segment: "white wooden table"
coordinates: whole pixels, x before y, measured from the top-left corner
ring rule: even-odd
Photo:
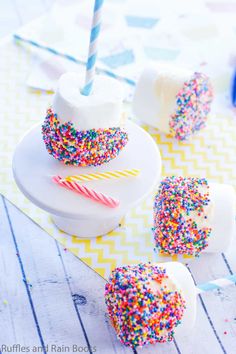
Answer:
[[[198,300],[198,308],[197,321],[193,335],[186,338],[177,338],[175,342],[167,344],[159,344],[136,350],[127,349],[119,343],[106,315],[104,300],[103,296],[105,280],[60,245],[27,217],[2,197],[0,197],[0,354],[6,352],[23,352],[23,347],[30,353],[49,353],[53,352],[70,353],[74,352],[108,354],[133,353],[154,354],[218,354],[223,353],[232,354],[236,353],[236,286],[202,295]],[[5,1],[0,0],[0,36],[4,35],[46,10],[52,1],[38,0],[27,1],[23,0]],[[195,281],[199,283],[236,272],[236,259],[235,255],[236,241],[232,249],[227,255],[222,254],[201,258],[191,265],[190,269]],[[18,343],[21,348],[15,347]]]
[[[196,329],[191,337],[178,339],[172,344],[159,344],[134,351],[125,348],[117,340],[106,314],[103,295],[105,280],[60,245],[14,206],[1,197],[0,202],[0,335],[0,344],[10,346],[17,344],[28,347],[33,354],[33,346],[44,347],[41,352],[53,352],[53,345],[58,346],[64,352],[73,352],[73,346],[77,345],[78,353],[81,347],[91,353],[96,347],[96,352],[102,354],[139,353],[152,354],[156,353],[213,354],[223,353],[234,354],[236,346],[236,287],[232,286],[224,290],[205,294],[199,297]],[[231,273],[236,271],[236,260],[229,254],[227,260],[224,255],[218,255],[217,269],[211,269],[207,264],[207,257],[200,260],[204,274],[198,272],[198,262],[191,266],[191,272],[197,282]]]

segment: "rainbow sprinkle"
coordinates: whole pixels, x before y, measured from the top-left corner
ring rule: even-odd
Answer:
[[[203,178],[186,178],[173,176],[171,177],[166,177],[161,183],[154,202],[154,237],[157,249],[161,252],[168,255],[183,254],[198,256],[200,252],[208,246],[208,239],[211,233],[211,227],[205,227],[199,228],[196,220],[206,223],[207,215],[204,207],[208,206],[210,201],[209,196],[209,188],[207,180]]]
[[[176,326],[180,324],[185,308],[185,301],[180,292],[168,289],[168,283],[173,285],[166,273],[165,269],[150,263],[141,263],[137,265],[130,265],[116,268],[111,274],[108,282],[105,287],[105,299],[110,319],[116,331],[118,337],[123,344],[130,347],[141,347],[147,344],[152,344],[158,342],[167,342],[173,340],[174,330]],[[158,289],[154,290],[151,286],[151,281],[158,285]]]
[[[187,140],[191,135],[205,127],[206,120],[208,115],[210,111],[210,105],[213,99],[213,91],[212,86],[208,77],[201,73],[195,72],[192,78],[189,82],[185,82],[183,87],[176,96],[176,103],[177,107],[175,113],[171,117],[169,124],[170,128],[170,132],[172,136],[179,140]]]
[[[47,115],[42,126],[43,139],[45,143],[48,152],[55,158],[63,162],[67,165],[84,166],[97,166],[106,163],[115,158],[128,142],[128,137],[127,133],[119,128],[95,129],[79,131],[75,129],[72,122],[60,124],[56,114],[55,114],[50,107],[47,111]]]

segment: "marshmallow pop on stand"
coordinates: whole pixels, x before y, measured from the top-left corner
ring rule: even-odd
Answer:
[[[88,96],[81,94],[81,90],[83,86],[83,77],[75,73],[66,73],[61,76],[53,101],[52,107],[48,109],[46,118],[42,128],[44,142],[49,153],[55,158],[63,162],[67,165],[82,166],[80,167],[101,165],[115,158],[128,142],[128,135],[124,128],[125,123],[122,108],[123,93],[121,83],[108,77],[102,76],[97,76],[94,81],[92,93]]]
[[[159,151],[155,143],[148,133],[130,121],[126,121],[122,108],[123,91],[121,83],[112,78],[95,75],[95,67],[97,52],[97,42],[101,24],[101,10],[103,1],[96,0],[95,5],[86,72],[85,84],[82,76],[75,73],[66,73],[61,77],[51,106],[48,110],[42,126],[36,126],[24,137],[17,147],[13,160],[13,173],[18,186],[25,195],[35,204],[50,213],[55,224],[63,231],[81,237],[93,237],[105,234],[115,228],[128,210],[152,192],[159,179],[161,171],[161,160]],[[83,175],[94,177],[94,173],[99,174],[105,173],[109,175],[130,175],[130,177],[103,181],[98,178],[87,178]],[[68,180],[67,176],[81,176],[75,181]],[[141,171],[137,177],[133,177],[132,170]]]

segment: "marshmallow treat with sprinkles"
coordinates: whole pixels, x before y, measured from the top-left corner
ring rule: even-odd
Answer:
[[[46,146],[47,150],[53,157],[67,165],[82,166],[96,166],[101,165],[115,158],[125,146],[128,141],[128,136],[124,129],[124,116],[122,109],[123,90],[121,85],[118,81],[108,77],[102,76],[96,76],[93,87],[92,93],[88,96],[82,95],[81,90],[83,86],[83,77],[75,73],[66,73],[61,76],[53,101],[52,106],[48,110],[42,128],[43,139]]]
[[[154,227],[153,227],[155,246],[159,252],[170,256],[177,255],[185,255],[198,256],[202,251],[211,252],[222,252],[227,250],[235,233],[235,193],[233,187],[225,184],[209,183],[206,178],[180,177],[171,176],[173,177],[167,177],[161,181],[159,188],[154,201]]]
[[[170,135],[179,140],[187,140],[195,133],[205,127],[211,104],[213,97],[213,93],[212,86],[209,79],[205,74],[198,72],[194,72],[163,63],[159,63],[154,67],[149,67],[144,70],[138,81],[135,92],[133,102],[133,110],[138,119]]]
[[[176,262],[170,262],[161,264],[141,263],[137,265],[130,265],[119,267],[113,270],[105,287],[105,300],[110,320],[115,330],[120,341],[126,346],[133,347],[142,347],[147,344],[153,344],[157,342],[163,343],[172,341],[175,335],[187,334],[194,326],[196,314],[196,289],[192,278],[186,267],[180,263]]]

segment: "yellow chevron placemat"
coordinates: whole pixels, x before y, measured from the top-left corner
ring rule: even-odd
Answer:
[[[51,100],[51,95],[32,92],[27,89],[25,82],[32,64],[32,55],[27,50],[8,42],[2,48],[0,60],[1,79],[0,132],[0,153],[1,159],[0,192],[36,222],[52,236],[61,242],[65,248],[72,252],[101,275],[106,278],[113,267],[126,263],[135,263],[154,259],[153,248],[153,242],[151,230],[152,224],[152,197],[146,200],[128,213],[120,226],[108,235],[89,240],[82,240],[62,233],[52,223],[47,213],[37,208],[25,198],[16,186],[12,175],[11,164],[13,152],[19,140],[25,132],[44,117],[47,107]],[[206,177],[213,181],[230,183],[236,186],[236,119],[229,116],[219,115],[210,119],[207,129],[201,132],[190,143],[183,143],[175,141],[152,128],[144,127],[154,138],[160,149],[163,160],[163,175],[179,174]]]

